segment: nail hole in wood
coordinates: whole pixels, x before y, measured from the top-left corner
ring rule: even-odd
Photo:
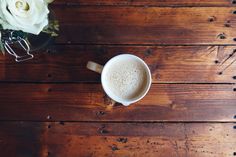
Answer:
[[[236,42],[236,38],[232,39]]]
[[[60,125],[64,125],[66,124],[62,121],[60,121],[59,123]]]
[[[230,25],[231,24],[227,23],[223,25],[226,27],[230,27]]]
[[[233,11],[233,14],[236,14],[236,11]]]
[[[53,90],[50,88],[48,88],[48,92],[51,92]]]
[[[236,115],[235,114],[234,119],[236,119]]]
[[[209,22],[213,22],[214,20],[215,19],[211,18],[210,17]]]
[[[232,4],[236,4],[236,0],[232,0]]]
[[[48,114],[47,119],[51,120],[49,119],[51,119],[53,118],[49,115]]]
[[[48,152],[48,156],[52,155],[50,154],[52,153]]]
[[[208,21],[210,22],[214,22],[216,19],[216,17],[212,16],[213,17],[209,17]]]
[[[101,129],[100,132],[101,134],[105,134],[109,133],[107,130],[103,129]]]
[[[234,79],[236,79],[236,76],[231,77]]]
[[[50,78],[53,76],[51,74],[47,74],[47,77]]]
[[[217,60],[214,61],[216,65],[217,64],[220,62]]]
[[[236,156],[236,152],[234,152],[233,155]]]
[[[223,73],[224,72],[219,72],[218,75],[222,75]]]
[[[235,129],[236,129],[236,126],[232,127]]]
[[[49,130],[51,127],[51,125],[48,125]]]
[[[233,88],[233,91],[236,91],[236,88]]]

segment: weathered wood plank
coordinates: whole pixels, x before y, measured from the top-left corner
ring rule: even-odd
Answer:
[[[231,6],[235,5],[235,1],[233,0],[213,0],[215,1],[209,0],[177,0],[179,1],[173,0],[130,0],[87,0],[56,0],[53,4],[59,5],[57,4],[64,5],[100,5],[98,6],[105,5],[113,5],[118,6],[116,5],[129,6],[138,6],[142,5],[157,6]]]
[[[0,122],[0,148],[1,156],[14,157],[45,157],[48,153],[45,140],[46,136],[47,125],[43,123],[36,123],[14,122]]]
[[[51,49],[58,52],[45,53],[47,52],[37,54],[34,60],[21,63],[17,63],[9,56],[6,57],[0,56],[0,81],[35,82],[100,82],[100,75],[86,69],[86,65],[89,60],[95,61],[101,64],[105,64],[109,59],[116,55],[123,53],[130,53],[138,56],[145,60],[149,66],[152,72],[153,83],[164,83],[168,82],[177,83],[235,83],[236,79],[234,79],[236,67],[235,59],[236,55],[235,51],[236,47],[234,46],[90,46],[58,46]]]
[[[236,32],[234,31],[236,15],[233,13],[236,7],[186,7],[182,8],[162,7],[120,7],[98,6],[100,7],[93,6],[89,7],[83,6],[78,7],[76,6],[56,6],[54,10],[61,25],[61,30],[57,42],[60,43],[70,43],[93,44],[147,44],[170,45],[190,45],[207,44],[211,45],[218,44],[216,45],[235,44],[236,42],[233,40],[236,36]]]
[[[71,157],[78,156],[82,157],[93,156],[130,156],[171,157],[189,156],[194,157],[232,157],[235,150],[236,136],[233,123],[186,123],[188,124],[180,123],[103,123],[69,123],[65,122],[61,123],[43,123],[21,122],[0,122],[0,148],[2,156],[15,157],[37,156],[42,157],[50,156],[55,157]]]
[[[236,113],[236,109],[235,105],[236,101],[236,93],[233,88],[236,86],[232,85],[212,85],[206,84],[202,85],[180,84],[153,84],[149,93],[144,99],[128,107],[125,107],[117,104],[113,107],[110,99],[104,94],[100,84],[0,84],[1,91],[0,92],[0,120],[33,120],[42,121],[46,120],[53,121],[125,121],[205,121],[217,121],[228,122],[235,121],[234,117]]]

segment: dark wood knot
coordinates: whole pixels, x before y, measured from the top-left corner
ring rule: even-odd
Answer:
[[[110,132],[104,128],[107,126],[103,125],[98,129],[98,132],[102,134],[106,134]]]
[[[126,138],[118,138],[117,141],[123,143],[125,143],[129,140]]]
[[[112,151],[116,151],[120,149],[115,145],[114,145],[110,146],[110,147]]]
[[[145,57],[147,57],[151,55],[152,55],[153,51],[153,50],[149,48],[150,49],[147,49],[144,53]]]
[[[100,133],[102,134],[106,134],[110,132],[109,131],[104,129],[100,129]]]

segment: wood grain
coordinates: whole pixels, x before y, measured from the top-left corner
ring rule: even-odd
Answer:
[[[35,59],[33,60],[21,63],[15,63],[12,57],[6,56],[7,57],[0,56],[0,79],[3,83],[4,81],[13,82],[100,82],[100,75],[86,69],[86,65],[89,60],[91,60],[103,65],[111,58],[119,54],[126,53],[130,53],[138,56],[144,60],[149,66],[152,73],[153,83],[235,83],[236,79],[234,79],[236,67],[235,59],[236,57],[235,46],[90,46],[92,45],[84,46],[67,46],[58,46],[52,47],[50,53],[42,52],[35,54]]]
[[[232,0],[233,1],[227,0],[213,0],[215,1],[209,0],[177,0],[179,1],[173,0],[134,0],[136,1],[128,0],[85,0],[57,0],[52,4],[59,5],[57,4],[64,5],[100,5],[98,6],[105,5],[113,5],[118,6],[116,5],[129,6],[140,6],[144,5],[153,6],[196,6],[234,6],[235,4],[236,3]]]
[[[205,123],[201,124],[197,123],[71,123],[67,122],[53,123],[14,122],[13,122],[0,122],[0,145],[1,155],[11,157],[21,157],[34,156],[45,157],[49,156],[56,157],[73,157],[78,156],[82,157],[93,156],[102,156],[107,157],[114,156],[125,156],[129,157],[133,156],[168,157],[166,156],[177,157],[183,156],[200,157],[232,157],[235,150],[236,137],[233,123]]]
[[[34,60],[17,64],[8,56],[0,56],[0,156],[13,157],[62,157],[115,156],[182,157],[232,157],[236,152],[235,146],[236,142],[235,126],[236,118],[236,84],[235,63],[236,25],[235,2],[230,0],[177,0],[146,0],[88,0],[57,0],[52,8],[60,24],[60,35],[56,40],[57,45],[45,52],[38,52]],[[126,52],[139,56],[146,61],[152,72],[153,84],[149,93],[144,99],[128,107],[113,103],[104,93],[100,83],[100,75],[92,72],[85,68],[87,61],[92,60],[104,65],[111,57]]]
[[[0,120],[17,120],[50,121],[121,121],[125,122],[133,121],[137,122],[150,121],[199,121],[210,122],[214,121],[223,122],[231,122],[236,120],[234,118],[236,111],[235,105],[236,101],[236,93],[234,90],[235,85],[213,85],[205,84],[201,85],[181,84],[153,84],[149,93],[144,99],[128,107],[125,107],[119,104],[113,105],[111,101],[104,93],[100,84],[1,84],[0,98],[1,102],[0,109]]]
[[[46,157],[45,155],[49,153],[46,149],[45,136],[47,126],[43,123],[35,123],[15,122],[0,122],[0,148],[1,156],[14,157]]]
[[[69,6],[65,7],[63,6],[52,7],[61,25],[60,34],[56,43],[89,44],[141,44],[164,45],[210,45],[218,45],[235,44],[234,38],[236,37],[236,32],[234,31],[235,25],[235,14],[233,14],[235,7],[185,7],[181,8],[165,7],[124,7],[94,6]]]

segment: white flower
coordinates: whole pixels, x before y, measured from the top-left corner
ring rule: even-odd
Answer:
[[[0,25],[2,25],[3,29],[5,29],[20,30],[25,32],[34,34],[38,34],[42,31],[44,27],[48,25],[48,13],[49,15],[48,4],[50,2],[52,2],[52,0],[0,0]]]

